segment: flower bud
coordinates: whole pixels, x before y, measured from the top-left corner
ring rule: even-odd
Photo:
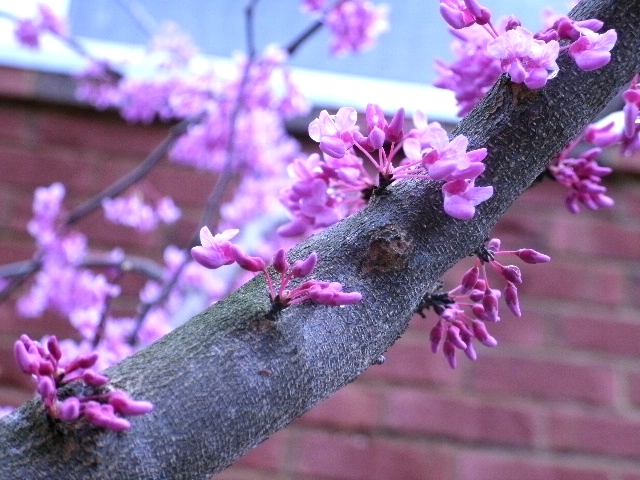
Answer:
[[[455,348],[453,344],[449,341],[445,340],[443,344],[443,352],[451,368],[456,368],[457,364]]]
[[[438,351],[440,343],[444,335],[445,329],[443,322],[440,319],[435,326],[431,329],[429,337],[431,349],[434,354]]]
[[[57,362],[61,359],[62,355],[56,336],[52,336],[48,338],[47,343],[47,347],[49,351],[50,354],[54,357]]]
[[[484,323],[480,320],[474,319],[472,322],[472,327],[474,335],[482,344],[488,347],[495,347],[497,344],[497,340],[489,334]]]
[[[404,130],[405,112],[403,107],[398,110],[385,130],[386,136],[389,141],[393,143],[396,143],[402,140],[404,133],[403,128]]]
[[[234,259],[240,267],[246,270],[253,272],[258,272],[264,270],[265,266],[264,262],[261,258],[257,257],[252,257],[244,253],[240,247],[232,243],[231,248],[231,253]]]
[[[37,356],[33,355],[28,352],[26,347],[22,340],[17,340],[14,345],[14,355],[16,362],[20,369],[22,371],[27,374],[35,374],[39,367],[39,360]]]
[[[464,350],[467,348],[467,344],[461,339],[460,335],[460,331],[458,327],[452,325],[448,327],[447,331],[446,340],[452,344],[456,347],[462,349],[460,350]]]
[[[476,265],[468,270],[463,276],[461,283],[461,294],[465,294],[472,290],[475,286],[478,280],[479,273],[479,269]]]
[[[518,285],[522,283],[521,273],[519,268],[514,265],[508,265],[502,267],[500,271],[502,276],[508,281]]]
[[[290,265],[287,260],[285,250],[281,248],[275,253],[273,260],[273,265],[275,270],[279,273],[283,274],[289,269]]]
[[[299,260],[295,262],[291,271],[291,272],[294,277],[301,278],[308,276],[312,272],[315,267],[317,263],[317,253],[313,252],[304,260]]]
[[[518,300],[517,289],[514,284],[508,283],[504,291],[505,297],[505,301],[508,307],[511,311],[516,317],[520,317],[521,313]]]
[[[515,253],[520,259],[526,263],[530,264],[545,263],[550,261],[550,257],[532,249],[519,249]]]
[[[486,315],[490,322],[497,322],[500,320],[498,314],[498,300],[495,294],[488,290],[486,290],[482,300],[482,305],[484,309]]]
[[[71,421],[77,419],[80,415],[80,400],[76,397],[70,397],[65,400],[59,404],[58,409],[58,419],[65,421]]]

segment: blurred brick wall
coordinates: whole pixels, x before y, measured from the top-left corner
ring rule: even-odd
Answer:
[[[494,231],[506,248],[532,247],[552,256],[550,265],[523,266],[524,283],[520,289],[523,318],[514,318],[503,309],[503,322],[488,327],[500,344],[495,350],[478,346],[479,360],[474,363],[461,356],[458,369],[451,371],[441,354],[433,356],[428,347],[428,332],[436,320],[415,318],[406,334],[387,352],[385,365],[371,367],[363,376],[246,455],[216,478],[227,480],[377,480],[640,480],[640,175],[640,158],[637,163],[619,162],[617,172],[606,183],[617,204],[614,209],[571,216],[563,207],[564,190],[550,181],[534,187],[515,203]],[[52,78],[29,72],[0,68],[0,264],[31,257],[33,244],[25,230],[34,188],[60,180],[69,186],[67,206],[74,207],[139,162],[166,134],[167,126],[129,127],[115,115],[50,101],[68,96],[51,87]],[[179,224],[151,235],[139,235],[120,227],[100,228],[101,213],[94,213],[79,225],[99,248],[121,243],[128,251],[160,257],[164,242],[184,243],[198,218],[197,209],[213,184],[214,177],[164,162],[149,180],[159,190],[175,197],[187,217]],[[29,381],[13,367],[11,348],[17,336],[25,331],[37,338],[55,328],[68,335],[73,332],[54,317],[35,320],[17,318],[10,302],[0,306],[0,404],[16,404],[30,397]],[[447,286],[452,286],[469,264],[463,262],[448,275]],[[134,277],[127,282],[132,291],[141,282]]]

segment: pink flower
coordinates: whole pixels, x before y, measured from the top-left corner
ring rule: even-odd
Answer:
[[[389,7],[385,4],[375,6],[367,0],[347,0],[338,2],[336,6],[329,11],[325,17],[325,24],[333,36],[330,48],[331,53],[339,56],[354,52],[359,52],[373,46],[378,36],[389,28],[387,19]]]
[[[596,33],[586,29],[582,31],[582,36],[569,47],[569,53],[576,63],[578,67],[585,71],[589,71],[597,69],[609,63],[611,56],[610,52],[617,40],[617,35],[616,31],[612,29],[602,34]]]
[[[557,41],[553,40],[546,42],[534,39],[533,34],[523,27],[516,27],[499,36],[487,44],[487,50],[489,54],[500,60],[503,71],[509,74],[514,83],[523,83],[530,88],[540,88],[545,85],[548,78],[553,77],[558,70],[556,61],[559,51],[559,45]]]
[[[320,143],[320,149],[329,156],[336,158],[340,158],[344,156],[347,149],[354,145],[354,140],[353,134],[359,130],[356,125],[357,113],[353,107],[343,107],[338,110],[336,115],[330,116],[326,110],[321,111],[319,117],[310,123],[308,131],[310,137],[315,141]]]
[[[228,241],[235,236],[239,230],[235,229],[229,229],[213,236],[208,227],[204,226],[200,231],[201,246],[196,246],[191,249],[191,255],[198,263],[206,267],[212,269],[218,268],[224,265],[228,265],[234,262],[232,243]]]
[[[493,187],[475,187],[473,180],[454,180],[444,184],[442,189],[444,196],[444,209],[446,213],[455,218],[466,220],[471,219],[475,213],[475,206],[491,197],[493,193]]]

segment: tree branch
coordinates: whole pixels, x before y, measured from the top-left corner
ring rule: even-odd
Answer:
[[[347,291],[358,290],[365,297],[359,304],[343,308],[303,304],[283,310],[274,324],[263,318],[269,307],[265,278],[260,275],[237,292],[197,316],[155,344],[106,371],[114,385],[157,405],[152,413],[133,420],[133,429],[123,434],[94,429],[82,422],[53,425],[47,421],[41,401],[35,399],[0,421],[0,477],[13,478],[121,479],[206,479],[362,373],[404,332],[413,309],[424,292],[451,266],[479,245],[509,205],[530,185],[547,164],[640,69],[640,2],[633,0],[583,0],[572,16],[579,19],[596,17],[618,31],[619,39],[609,66],[594,72],[581,72],[562,54],[560,75],[540,91],[531,91],[502,78],[472,113],[460,123],[455,133],[469,136],[471,148],[488,147],[487,170],[477,183],[494,185],[496,195],[481,205],[475,219],[465,222],[443,215],[439,182],[405,181],[389,187],[388,193],[373,198],[368,208],[299,245],[290,254],[298,259],[315,250],[320,258],[315,278],[342,282]]]

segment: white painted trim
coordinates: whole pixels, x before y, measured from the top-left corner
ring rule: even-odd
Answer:
[[[350,75],[299,68],[293,68],[293,75],[303,94],[318,108],[336,109],[342,106],[351,106],[362,112],[368,103],[379,103],[385,112],[392,114],[400,107],[404,107],[409,115],[416,109],[425,111],[430,120],[456,122],[456,107],[452,92],[425,85],[375,78]],[[13,37],[12,23],[6,19],[0,19],[0,64],[20,68],[70,74],[78,73],[85,66],[85,61],[55,38],[45,35],[40,50],[29,50],[18,45]],[[139,64],[145,54],[143,48],[122,43],[98,41],[84,38],[77,38],[96,57],[128,60],[134,65]],[[31,16],[35,10],[38,0],[0,0],[0,9],[22,17]],[[65,15],[68,9],[70,0],[50,0],[49,4],[57,13]],[[229,58],[209,57],[203,60],[212,60],[223,66],[229,63]]]

